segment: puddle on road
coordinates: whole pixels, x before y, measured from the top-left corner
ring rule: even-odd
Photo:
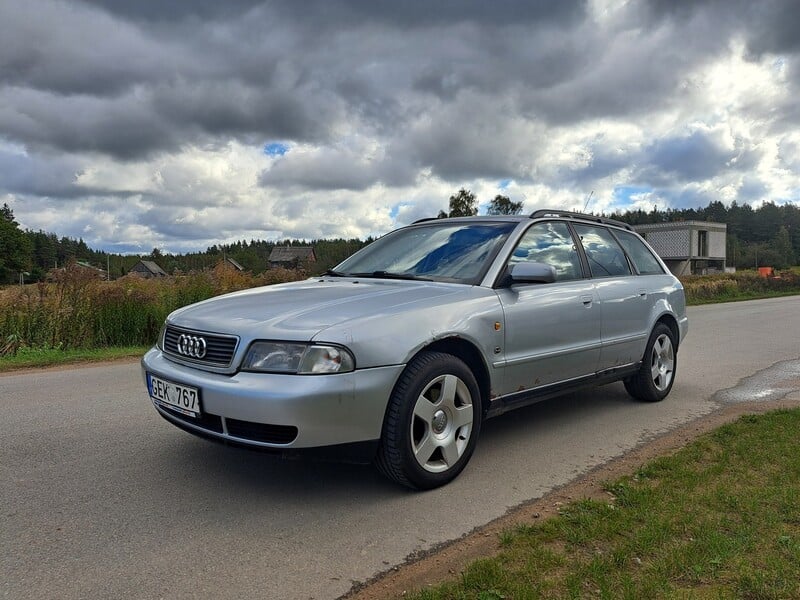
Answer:
[[[800,391],[800,360],[791,360],[777,363],[749,377],[742,379],[735,387],[720,391],[715,394],[712,400],[721,403],[732,403],[752,401],[773,401],[782,399],[793,392]]]

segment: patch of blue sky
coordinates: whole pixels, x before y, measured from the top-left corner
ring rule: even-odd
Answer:
[[[800,189],[795,189],[788,194],[790,195],[778,197],[772,201],[777,205],[796,204],[800,204]]]
[[[289,148],[288,144],[281,142],[270,142],[264,145],[263,152],[264,154],[271,157],[275,157],[282,156],[288,152]]]
[[[514,180],[510,179],[503,179],[498,182],[498,185],[499,189],[504,190],[508,188],[512,182]]]
[[[618,186],[614,188],[613,196],[616,202],[624,206],[631,205],[637,200],[636,196],[652,192],[654,191],[652,187],[646,186]]]

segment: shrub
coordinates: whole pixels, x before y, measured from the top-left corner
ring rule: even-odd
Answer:
[[[778,293],[800,293],[800,274],[794,271],[782,271],[775,276],[766,278],[753,271],[744,271],[731,274],[710,275],[685,277],[681,279],[684,286],[688,304],[692,304],[771,295]]]

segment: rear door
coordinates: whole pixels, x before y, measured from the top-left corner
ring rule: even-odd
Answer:
[[[648,334],[648,325],[651,304],[647,282],[635,275],[620,244],[608,228],[594,225],[574,224],[574,228],[579,237],[587,259],[602,308],[602,348],[600,352],[599,371],[634,363],[641,359]]]

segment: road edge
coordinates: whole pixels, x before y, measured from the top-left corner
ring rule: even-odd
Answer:
[[[800,408],[800,392],[792,392],[783,399],[769,402],[744,402],[727,405],[643,442],[625,454],[595,467],[568,483],[553,489],[543,496],[525,502],[509,510],[502,516],[474,529],[461,537],[409,555],[402,564],[390,568],[363,582],[354,582],[353,587],[337,600],[374,600],[392,598],[401,598],[409,592],[419,590],[458,577],[466,566],[474,560],[495,555],[500,551],[499,534],[504,530],[520,524],[539,522],[557,515],[560,507],[572,501],[585,498],[595,499],[608,498],[603,488],[604,483],[631,473],[650,460],[673,453],[704,434],[748,414],[760,414],[783,408]]]

